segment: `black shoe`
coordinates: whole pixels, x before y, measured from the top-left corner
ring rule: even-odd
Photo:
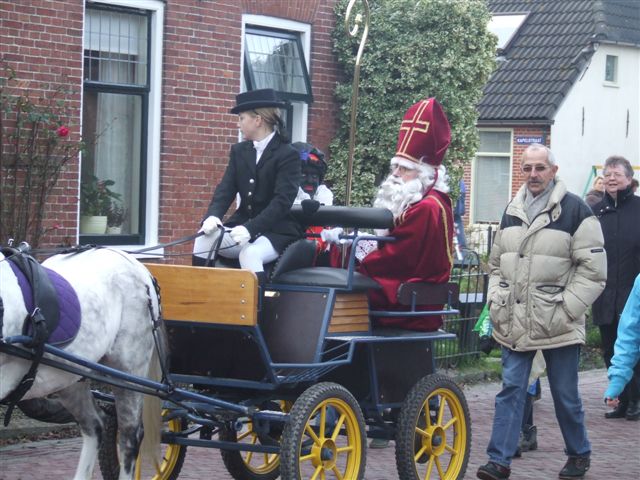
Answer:
[[[559,473],[559,479],[570,480],[582,479],[587,471],[589,470],[590,464],[590,458],[587,454],[586,456],[569,456],[568,460],[563,468]]]
[[[628,405],[626,412],[626,419],[632,421],[636,421],[640,419],[640,401],[631,401]]]
[[[608,419],[624,418],[626,416],[627,408],[627,404],[625,403],[619,403],[617,407],[614,408],[614,410],[605,413],[605,418]]]
[[[523,452],[531,451],[536,450],[538,446],[537,441],[537,427],[534,425],[525,425],[522,429],[520,435],[517,449],[514,455],[514,458],[520,458]]]
[[[488,462],[487,464],[480,467],[477,472],[477,478],[484,480],[497,480],[508,479],[510,475],[510,468],[498,464],[493,462]]]

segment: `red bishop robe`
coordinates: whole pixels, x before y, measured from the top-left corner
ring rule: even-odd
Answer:
[[[452,205],[448,195],[432,189],[422,200],[410,206],[396,221],[396,225],[389,234],[396,238],[395,242],[381,243],[380,248],[366,256],[360,266],[360,272],[376,280],[382,286],[381,290],[370,290],[369,297],[372,310],[406,311],[411,308],[400,305],[397,300],[397,294],[400,284],[410,282],[445,283],[449,281],[453,260],[453,235],[454,231]],[[426,317],[377,317],[378,325],[422,331],[434,331],[442,326],[442,316],[430,316]],[[417,306],[416,310],[441,310],[443,305]]]

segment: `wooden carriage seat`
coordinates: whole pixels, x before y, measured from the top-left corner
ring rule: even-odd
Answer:
[[[257,322],[258,288],[257,278],[253,272],[246,270],[155,264],[144,264],[160,284],[163,317],[167,320],[251,326],[255,326]]]

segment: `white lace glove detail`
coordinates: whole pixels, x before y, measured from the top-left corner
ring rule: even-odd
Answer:
[[[378,249],[378,242],[374,240],[368,240],[364,239],[357,243],[355,256],[357,260],[361,262],[369,253]]]
[[[210,235],[214,233],[218,228],[222,226],[221,220],[217,217],[213,216],[208,216],[204,221],[201,228],[200,228],[199,232],[203,232],[206,235]]]
[[[243,246],[250,241],[251,236],[249,232],[246,227],[241,225],[232,228],[229,233],[234,242],[241,246]]]
[[[329,229],[323,229],[320,233],[321,238],[324,242],[336,244],[336,245],[345,243],[343,239],[342,241],[339,237],[343,232],[343,228],[339,227]]]

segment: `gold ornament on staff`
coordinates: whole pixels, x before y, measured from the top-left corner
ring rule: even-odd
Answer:
[[[351,37],[355,37],[358,33],[360,24],[364,23],[358,50],[355,61],[354,76],[352,86],[350,129],[348,159],[347,175],[346,180],[345,203],[346,207],[350,205],[351,189],[353,168],[355,141],[356,114],[357,110],[360,66],[362,55],[368,34],[370,13],[368,0],[362,0],[363,8],[364,12],[356,15],[353,28],[349,29],[350,18],[352,9],[357,0],[350,0],[346,10],[345,23],[345,29]]]

